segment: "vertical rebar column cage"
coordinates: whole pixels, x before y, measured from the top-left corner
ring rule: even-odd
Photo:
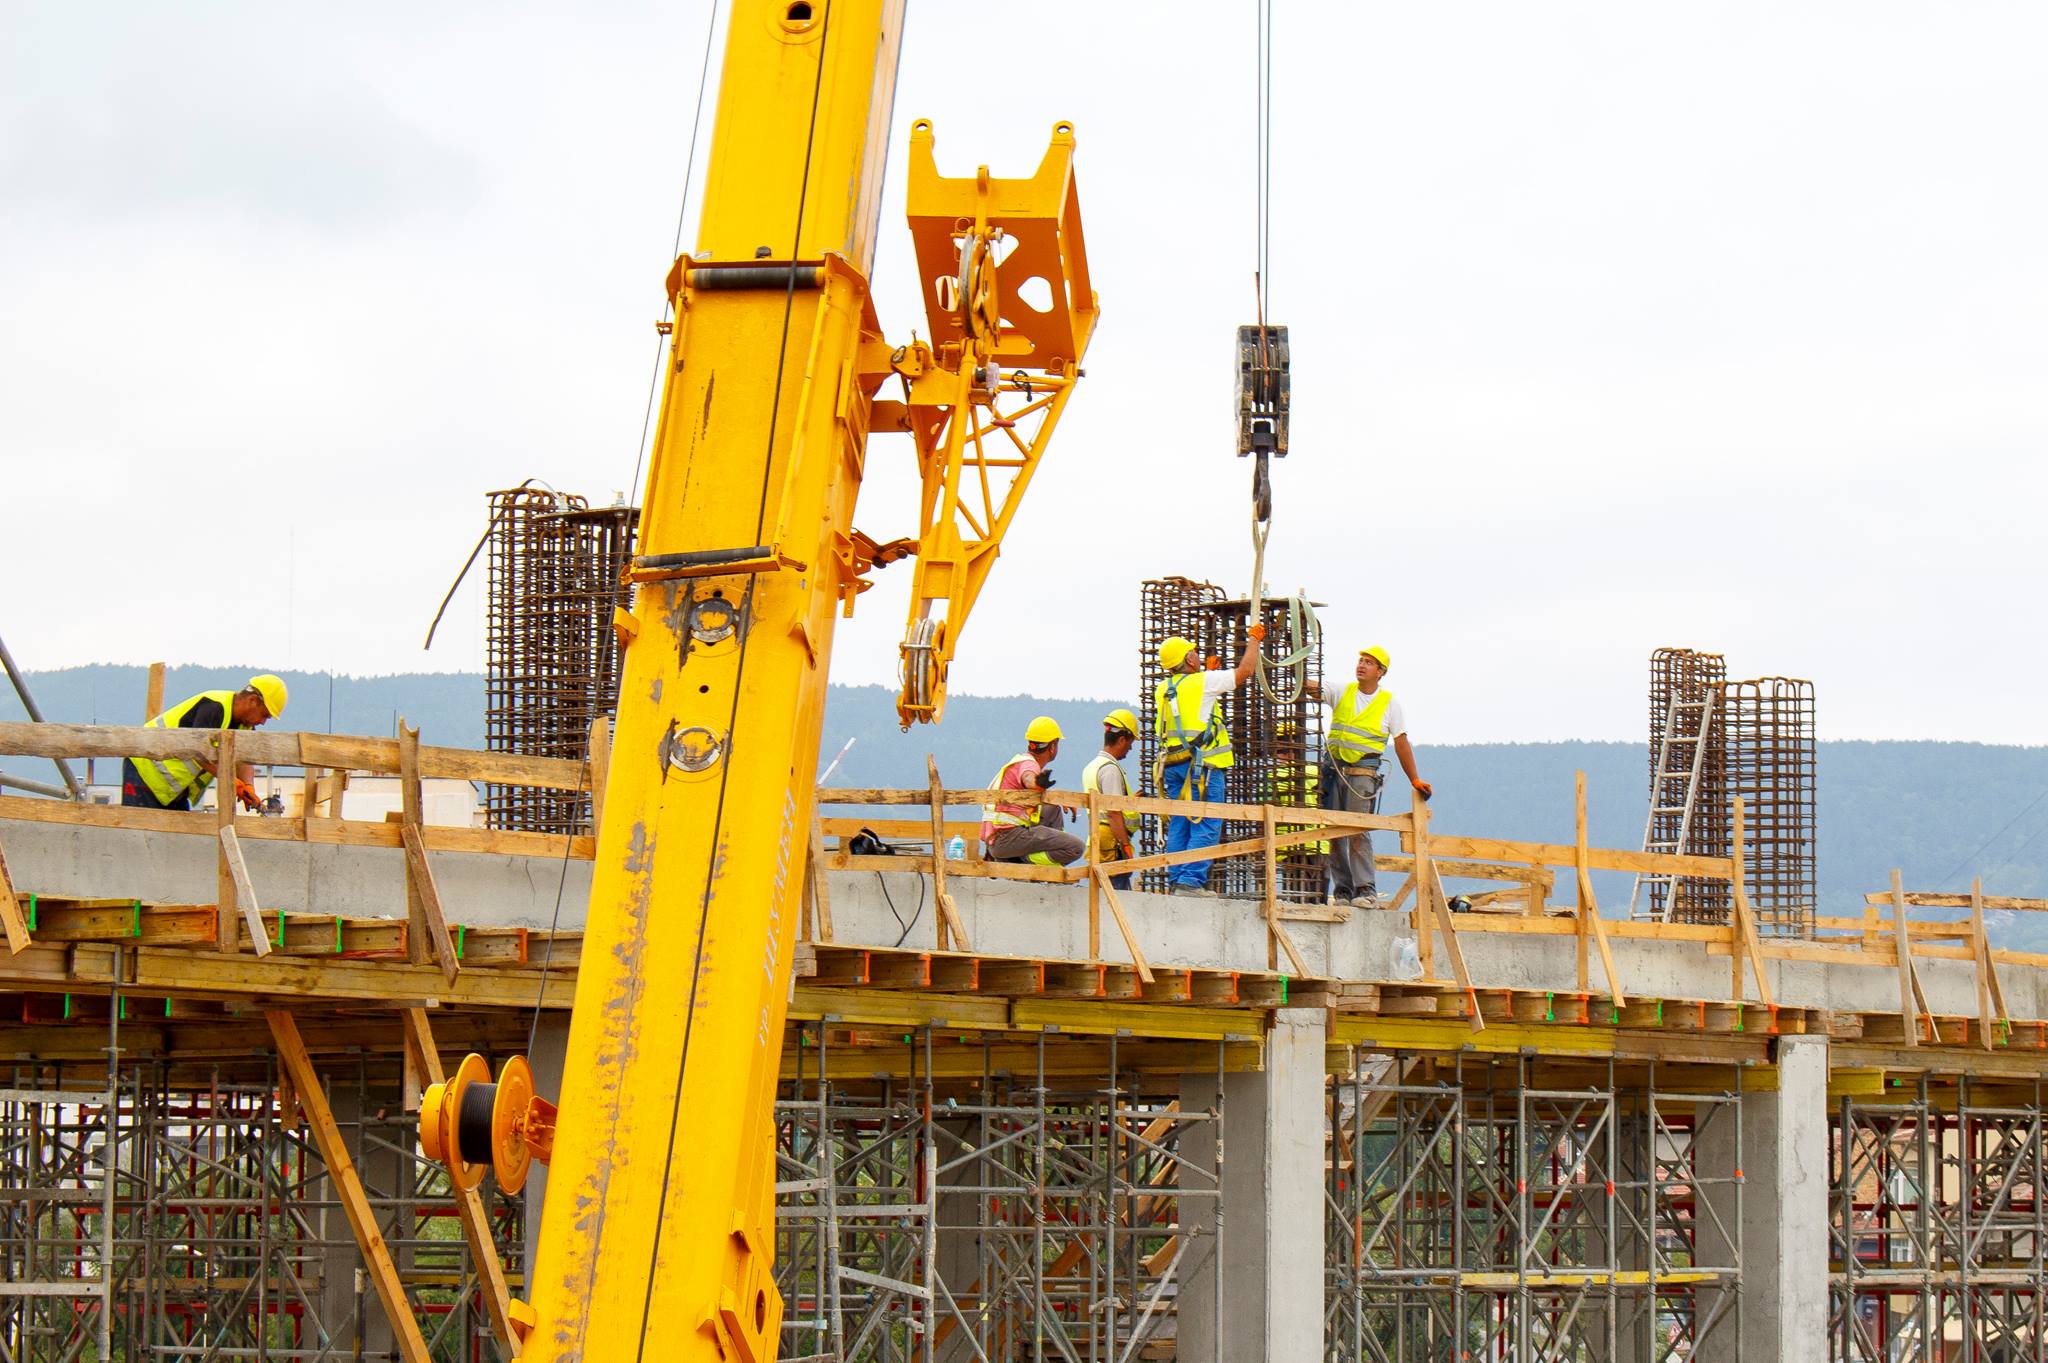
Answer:
[[[1723,655],[1665,646],[1651,656],[1649,712],[1650,844],[1677,846],[1681,823],[1686,823],[1683,854],[1726,858],[1731,850],[1726,767],[1726,729],[1719,712],[1720,691],[1728,673]],[[1675,881],[1649,880],[1650,917],[1666,921],[1726,923],[1733,905],[1726,881],[1681,877]],[[1667,725],[1676,718],[1675,738],[1695,737],[1701,720],[1710,721],[1689,823],[1661,799],[1658,767]],[[1694,710],[1673,710],[1674,704],[1703,706]]]
[[[492,751],[580,760],[586,756],[592,722],[615,710],[621,658],[611,626],[614,610],[630,603],[622,578],[631,553],[639,511],[623,505],[591,509],[583,498],[527,485],[489,493],[492,517],[488,539],[486,741]],[[590,799],[585,793],[493,784],[486,788],[485,811],[490,828],[577,834],[590,828]]]
[[[1323,707],[1304,693],[1285,703],[1249,682],[1218,702],[1232,739],[1233,763],[1225,776],[1225,801],[1315,807],[1323,727]],[[1254,609],[1247,598],[1227,599],[1216,585],[1175,577],[1145,582],[1141,590],[1137,713],[1144,729],[1138,750],[1140,779],[1150,788],[1159,753],[1155,688],[1167,676],[1157,657],[1160,644],[1176,636],[1193,641],[1198,655],[1233,667],[1244,649]],[[1324,847],[1307,844],[1282,850],[1277,859],[1278,896],[1289,903],[1321,902],[1325,885]],[[1294,636],[1288,599],[1268,597],[1258,604],[1257,617],[1266,627],[1265,650],[1269,657],[1286,656],[1302,645]],[[1259,898],[1264,892],[1262,867],[1249,858],[1214,865],[1209,887],[1229,897]],[[1141,853],[1164,850],[1164,821],[1147,819],[1139,831]],[[1321,684],[1323,655],[1318,647],[1301,665],[1304,679]],[[1221,841],[1259,836],[1261,829],[1246,823],[1230,823],[1222,831]],[[1159,869],[1140,873],[1142,888],[1164,891],[1169,872]]]
[[[1723,684],[1720,726],[1725,737],[1727,797],[1744,801],[1745,884],[1760,933],[1809,938],[1813,934],[1817,891],[1816,854],[1817,772],[1814,691],[1811,681],[1769,677]]]

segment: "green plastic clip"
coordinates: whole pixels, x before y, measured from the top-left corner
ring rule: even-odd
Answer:
[[[30,891],[29,902],[28,927],[32,934],[37,928],[37,917],[38,897],[36,893]]]
[[[1554,997],[1554,992],[1546,992],[1546,1010],[1545,1021],[1550,1022],[1555,1022]]]
[[[455,953],[458,961],[462,959],[464,950],[466,933],[466,925],[459,923],[456,928],[455,945]]]
[[[1280,1002],[1282,1006],[1286,1006],[1289,995],[1289,978],[1283,974],[1280,976],[1281,998]]]
[[[131,936],[139,939],[142,935],[142,902],[138,899],[132,901],[132,921]]]

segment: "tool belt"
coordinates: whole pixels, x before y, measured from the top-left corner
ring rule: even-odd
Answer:
[[[1337,764],[1337,771],[1350,776],[1379,775],[1381,762],[1377,756],[1371,756],[1367,759],[1353,764]]]

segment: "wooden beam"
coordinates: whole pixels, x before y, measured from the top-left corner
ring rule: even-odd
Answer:
[[[1412,926],[1417,939],[1418,956],[1423,978],[1434,977],[1434,943],[1431,922],[1431,899],[1436,879],[1432,858],[1432,841],[1429,829],[1427,802],[1415,797],[1411,804],[1410,817],[1412,828],[1409,839],[1415,866],[1412,880],[1416,895],[1416,905],[1412,915]]]
[[[454,1189],[458,1215],[494,1335],[501,1348],[517,1357],[521,1344],[512,1327],[509,1288],[497,1250],[487,1210],[478,1189]],[[445,1076],[426,1011],[419,1008],[400,1009],[408,1060],[417,1068],[425,1085],[445,1083]]]
[[[260,958],[269,955],[273,949],[234,826],[229,822],[219,827],[220,856],[227,869],[242,924],[247,927],[254,953]],[[239,951],[239,928],[223,914],[216,918],[216,932],[228,933],[229,944],[223,948],[216,938],[217,950]],[[231,798],[232,790],[222,790],[222,796]]]
[[[927,754],[928,794],[932,843],[931,870],[934,892],[937,946],[939,950],[971,950],[971,943],[946,884],[946,851],[944,841],[944,791],[933,756]]]
[[[1477,995],[1458,940],[1454,917],[1449,910],[1448,901],[1432,863],[1429,868],[1430,883],[1419,892],[1420,898],[1431,902],[1445,939],[1447,955],[1451,962],[1455,978],[1464,994],[1468,1009],[1470,1030],[1476,1033],[1484,1030],[1486,1025],[1482,1016]]]
[[[589,787],[591,800],[593,837],[601,832],[605,797],[611,754],[611,720],[604,715],[592,720],[588,746],[589,772]]]
[[[406,854],[409,886],[415,895],[431,956],[438,961],[446,979],[452,984],[461,968],[420,829],[411,823],[400,825]],[[417,963],[421,956],[414,952],[409,931],[408,954]],[[408,924],[413,931],[420,930]]]
[[[401,798],[400,843],[407,851],[405,876],[408,922],[408,956],[414,964],[426,964],[436,955],[438,946],[425,905],[419,875],[410,852],[408,829],[417,837],[423,822],[423,798],[419,761],[419,730],[401,719],[398,726],[398,760]],[[444,961],[443,974],[450,974]]]
[[[1262,909],[1268,927],[1267,950],[1269,971],[1277,969],[1278,959],[1278,941],[1281,935],[1278,923],[1277,868],[1277,852],[1275,846],[1275,822],[1271,806],[1263,806],[1262,811]],[[1306,973],[1298,967],[1298,973]]]
[[[165,664],[160,661],[149,664],[146,686],[144,711],[142,722],[144,723],[162,713],[164,708]]]
[[[1119,897],[1103,865],[1098,864],[1090,868],[1090,873],[1097,884],[1125,943],[1141,984],[1148,985],[1154,984],[1154,975],[1121,904]]]
[[[1921,992],[1912,961],[1911,946],[1906,919],[1906,906],[1900,871],[1895,868],[1892,872],[1895,941],[1898,964],[1900,997],[1905,1046],[1918,1047],[1920,1038],[1921,1022],[1918,1000]]]
[[[1585,922],[1589,924],[1616,1007],[1623,1006],[1627,1001],[1591,881],[1586,845],[1587,827],[1587,791],[1585,774],[1581,770],[1577,775],[1576,788],[1578,855],[1578,893]],[[1587,976],[1583,937],[1580,958],[1580,990],[1585,992]]]
[[[1087,809],[1086,858],[1088,894],[1088,960],[1099,960],[1101,952],[1100,889],[1099,877],[1096,873],[1101,864],[1101,851],[1098,831],[1101,816],[1099,792],[1089,792]]]
[[[1760,1001],[1769,1008],[1776,1006],[1754,913],[1746,894],[1746,838],[1744,801],[1738,797],[1732,802],[1733,836],[1731,862],[1736,871],[1731,887],[1735,922],[1731,934],[1731,953],[1733,957],[1733,998],[1738,1002],[1743,999],[1743,963],[1746,959],[1756,980]]]
[[[20,910],[20,902],[5,859],[4,849],[0,849],[0,929],[4,929],[10,954],[17,955],[32,945],[31,935]]]
[[[317,1073],[290,1012],[273,1009],[265,1014],[280,1060],[293,1085],[295,1096],[311,1127],[337,1197],[353,1231],[367,1273],[381,1301],[404,1363],[431,1363],[431,1355],[406,1296],[399,1274],[327,1101]]]
[[[1979,1031],[1983,1049],[1993,1049],[1996,1024],[2010,1022],[2000,978],[1990,952],[1984,914],[1981,878],[1974,878],[1971,894],[1973,952],[1973,969],[1977,983],[1980,1023]]]
[[[825,859],[820,835],[814,820],[809,839],[807,882],[816,920],[816,941],[824,944],[834,941],[834,928]]]
[[[237,767],[235,730],[229,728],[219,731],[215,760],[214,786],[217,798],[215,833],[217,840],[217,895],[216,948],[224,953],[238,950],[239,932],[237,921],[239,895],[237,883],[230,861],[231,836],[222,836],[223,831],[232,836],[236,803],[235,774]]]

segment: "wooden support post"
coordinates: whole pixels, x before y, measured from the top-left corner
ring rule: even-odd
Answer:
[[[1098,831],[1101,817],[1099,793],[1089,791],[1087,807],[1086,862],[1088,874],[1088,958],[1091,962],[1100,960],[1100,889],[1097,871],[1101,863]]]
[[[254,953],[260,958],[271,954],[272,946],[233,823],[221,824],[217,833],[222,861],[227,868],[241,922],[248,930]],[[228,950],[239,950],[239,926],[231,919],[218,919],[219,929],[227,933]]]
[[[928,770],[934,899],[937,907],[936,920],[937,948],[942,951],[953,949],[964,951],[971,950],[970,940],[947,887],[944,824],[944,789],[934,760],[928,753],[927,762]]]
[[[1768,1007],[1776,1007],[1755,919],[1746,891],[1746,834],[1744,801],[1738,797],[1733,801],[1732,818],[1731,894],[1734,921],[1731,925],[1731,955],[1733,959],[1732,999],[1738,1002],[1743,1001],[1743,964],[1746,960],[1755,977],[1761,1002]]]
[[[1981,878],[1974,878],[1971,890],[1972,931],[1980,1022],[1980,1038],[1983,1049],[1994,1049],[1994,1034],[1999,1023],[2009,1022],[2003,991],[1991,953],[1983,913]]]
[[[1920,1043],[1921,1022],[1918,1000],[1921,991],[1913,965],[1901,873],[1896,867],[1891,874],[1892,897],[1894,910],[1894,933],[1898,962],[1901,1012],[1905,1045],[1916,1048]]]
[[[1123,938],[1140,981],[1146,984],[1154,984],[1154,975],[1123,909],[1116,891],[1102,867],[1098,865],[1090,868],[1091,878],[1097,883]]]
[[[319,776],[321,768],[308,763],[302,770],[302,797],[299,815],[303,818],[309,818],[314,816],[319,796]]]
[[[442,901],[431,868],[420,827],[409,822],[401,825],[401,838],[406,856],[409,886],[415,895],[425,929],[427,943],[433,957],[439,961],[445,978],[452,984],[461,968],[456,948],[448,927]]]
[[[829,944],[835,939],[827,874],[822,841],[815,818],[811,825],[809,839],[807,879],[816,919],[816,941]]]
[[[29,928],[20,911],[20,902],[5,860],[4,850],[0,850],[0,928],[4,928],[10,954],[18,954],[32,944]]]
[[[1278,963],[1278,942],[1281,935],[1278,918],[1277,877],[1277,853],[1275,847],[1275,821],[1273,807],[1265,803],[1261,808],[1263,878],[1264,882],[1263,909],[1268,928],[1267,954],[1269,971],[1276,970]]]
[[[1599,954],[1615,1007],[1623,1007],[1627,1001],[1605,926],[1592,885],[1588,860],[1587,786],[1585,772],[1576,773],[1576,864],[1577,892],[1581,913],[1581,933],[1579,941],[1579,988],[1584,993],[1588,988],[1588,965],[1586,953],[1587,927]]]
[[[611,722],[608,717],[600,716],[592,721],[588,744],[588,783],[591,799],[593,835],[599,834],[602,826],[605,792],[608,777],[611,753]]]
[[[1539,878],[1530,880],[1528,887],[1525,912],[1527,916],[1543,916],[1545,909],[1545,889],[1542,875],[1547,869],[1541,861],[1532,861],[1530,865],[1532,870],[1538,873]]]
[[[457,1210],[492,1329],[501,1347],[516,1356],[521,1349],[511,1323],[509,1287],[497,1252],[487,1210],[477,1189],[455,1191]],[[427,1086],[446,1082],[426,1011],[419,1008],[401,1009],[407,1061]]]
[[[230,954],[239,950],[238,902],[237,886],[230,860],[230,850],[233,840],[233,821],[236,804],[235,779],[235,730],[226,728],[219,733],[213,784],[217,799],[217,827],[220,845],[217,850],[217,885],[216,950]],[[256,933],[259,953],[263,944],[263,933],[259,925]]]
[[[1426,802],[1417,797],[1412,799],[1411,814],[1415,867],[1412,877],[1416,893],[1416,905],[1412,917],[1423,978],[1431,978],[1434,973],[1434,949],[1431,902],[1435,875],[1429,847],[1429,816]]]
[[[149,664],[147,679],[143,723],[162,713],[164,708],[165,664],[159,661]]]
[[[418,831],[423,819],[423,795],[419,767],[419,729],[401,720],[398,727],[398,749],[401,798],[401,840],[406,827]],[[406,859],[406,883],[408,914],[407,955],[412,964],[427,964],[433,959],[436,945],[432,937],[432,927],[426,913],[417,872],[409,855]]]
[[[431,1355],[404,1292],[399,1274],[329,1106],[310,1057],[290,1012],[270,1009],[265,1015],[284,1069],[290,1077],[298,1104],[308,1119],[336,1195],[351,1226],[368,1274],[388,1319],[404,1363],[431,1363]]]
[[[331,789],[326,801],[326,817],[337,821],[344,819],[343,806],[344,797],[349,781],[350,773],[347,769],[336,768],[331,773]]]
[[[1485,1025],[1472,981],[1456,933],[1455,922],[1433,860],[1428,867],[1428,883],[1418,890],[1418,905],[1425,900],[1431,902],[1445,939],[1446,953],[1450,960],[1455,978],[1465,997],[1469,1015],[1470,1029],[1475,1033],[1484,1030]]]
[[[1588,823],[1585,773],[1579,770],[1575,780],[1575,835],[1574,856],[1576,895],[1575,945],[1576,949],[1576,987],[1581,993],[1589,990],[1589,951],[1590,947],[1589,902],[1592,898],[1588,861]]]

